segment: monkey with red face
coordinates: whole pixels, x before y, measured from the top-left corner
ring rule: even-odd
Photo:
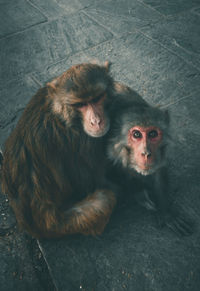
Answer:
[[[179,213],[172,206],[168,193],[168,180],[166,162],[166,149],[169,139],[169,115],[167,111],[163,111],[157,108],[152,107],[146,102],[135,92],[129,88],[126,88],[126,93],[122,97],[117,99],[113,107],[113,122],[110,137],[108,143],[108,155],[113,165],[108,175],[112,181],[121,186],[123,192],[131,192],[139,203],[148,209],[156,212],[158,219],[160,225],[166,225],[176,232],[185,235],[192,233],[191,224]]]

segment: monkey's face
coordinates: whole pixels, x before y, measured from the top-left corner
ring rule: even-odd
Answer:
[[[108,155],[114,164],[119,164],[131,174],[139,173],[143,175],[149,175],[154,173],[164,165],[166,159],[165,158],[166,147],[169,140],[169,116],[167,111],[163,111],[158,108],[153,107],[147,104],[143,104],[138,101],[132,104],[127,102],[127,107],[125,99],[123,108],[123,102],[121,111],[120,106],[117,108],[119,113],[114,116],[113,129],[111,132],[110,139],[108,143]]]
[[[133,168],[139,173],[143,175],[147,175],[151,174],[157,170],[161,166],[162,160],[162,153],[161,149],[163,134],[160,128],[153,126],[146,127],[138,126],[134,126],[129,130],[128,134],[127,143],[129,150],[129,168]]]
[[[104,93],[105,94],[101,94],[94,98],[86,102],[76,103],[75,106],[82,116],[82,122],[84,130],[89,136],[96,137],[100,137],[105,135],[108,131],[110,126],[110,122],[106,112],[104,104],[105,104],[106,94]]]
[[[78,121],[81,115],[81,126],[85,132],[90,136],[95,137],[100,137],[104,135],[109,131],[110,123],[107,113],[107,109],[112,98],[112,93],[113,81],[109,74],[109,65],[106,61],[104,67],[96,64],[80,64],[73,66],[56,79],[47,84],[48,89],[48,93],[51,98],[53,111],[64,121],[68,127],[75,125],[80,125]]]

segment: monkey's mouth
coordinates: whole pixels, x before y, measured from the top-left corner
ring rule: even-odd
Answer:
[[[153,174],[156,170],[156,169],[153,165],[150,165],[146,166],[139,166],[135,167],[135,170],[140,174],[145,176]]]
[[[140,166],[142,170],[148,170],[152,168],[153,167],[153,163],[151,162],[152,163],[148,163],[141,165]]]
[[[139,168],[142,170],[149,170],[153,168],[154,164],[153,160],[149,160],[143,163],[138,164]]]
[[[89,136],[93,137],[97,137],[96,138],[104,136],[108,131],[110,127],[110,123],[108,120],[107,122],[101,125],[101,127],[93,129],[89,129],[91,128],[87,129],[85,127],[85,131]]]

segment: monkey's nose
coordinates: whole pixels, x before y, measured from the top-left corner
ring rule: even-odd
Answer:
[[[91,123],[92,126],[99,125],[100,125],[101,121],[102,120],[98,117],[91,119],[90,123]]]
[[[142,152],[142,156],[146,158],[150,158],[152,154],[151,153],[150,151],[144,151],[146,152]]]

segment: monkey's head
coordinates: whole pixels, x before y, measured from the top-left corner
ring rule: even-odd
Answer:
[[[169,117],[167,111],[161,111],[160,109],[151,107],[147,104],[140,105],[136,103],[130,103],[128,107],[122,108],[118,116],[115,115],[112,135],[108,145],[108,153],[111,160],[115,163],[121,163],[123,168],[125,168],[130,171],[135,171],[143,175],[151,175],[161,167],[162,167],[165,161],[165,151],[168,138]]]
[[[52,98],[52,108],[54,112],[62,117],[69,127],[76,119],[80,119],[84,130],[89,136],[96,137],[100,137],[104,135],[109,131],[110,123],[108,116],[108,110],[112,94],[113,81],[109,73],[109,65],[106,61],[104,67],[96,64],[81,64],[73,66],[59,77],[48,83],[48,88],[49,94]]]

